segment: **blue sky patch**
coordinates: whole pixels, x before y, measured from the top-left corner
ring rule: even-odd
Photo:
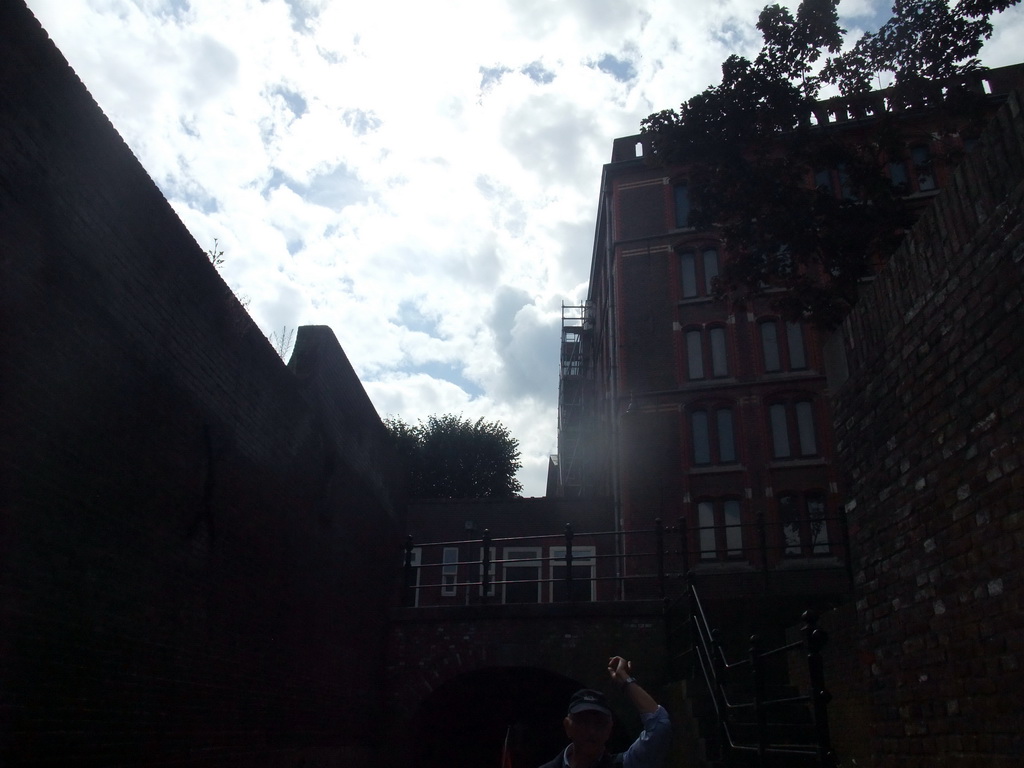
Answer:
[[[308,110],[308,106],[304,97],[298,92],[282,87],[273,90],[275,94],[280,96],[296,118],[301,118]]]
[[[596,67],[601,71],[612,76],[617,81],[625,83],[637,78],[637,70],[631,61],[619,58],[610,54],[606,54],[596,62]]]
[[[519,70],[525,74],[534,82],[542,85],[551,83],[555,78],[555,73],[544,67],[542,63],[538,60],[527,65]]]

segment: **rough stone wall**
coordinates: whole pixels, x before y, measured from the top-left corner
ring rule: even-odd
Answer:
[[[382,426],[332,333],[324,328],[301,328],[290,370],[284,366],[29,12],[19,1],[0,3],[0,416],[0,765],[190,765],[207,766],[369,765],[380,709],[387,599],[400,539],[399,509],[391,496]]]
[[[872,719],[870,759],[881,766],[1018,766],[1024,751],[1020,720],[1024,699],[1024,477],[1024,220],[1024,118],[1019,94],[1012,97],[904,245],[863,298],[844,330],[851,378],[837,390],[835,416],[841,466],[848,468],[848,518],[855,558],[856,625],[838,638],[859,637],[859,656]]]

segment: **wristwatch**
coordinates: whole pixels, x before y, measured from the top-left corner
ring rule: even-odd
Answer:
[[[629,675],[622,683],[623,687],[624,687],[630,684],[639,684],[635,677]]]

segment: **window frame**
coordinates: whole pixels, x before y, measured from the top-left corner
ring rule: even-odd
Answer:
[[[743,503],[741,498],[733,496],[699,498],[695,503],[698,525],[697,529],[698,559],[700,563],[721,562],[735,562],[745,559],[743,512]],[[711,513],[712,525],[706,525],[706,511]],[[730,511],[735,513],[735,523],[729,522]],[[711,540],[714,545],[712,549],[707,546]]]
[[[732,376],[732,361],[730,351],[730,338],[727,324],[715,322],[704,325],[690,325],[682,328],[684,357],[685,379],[692,382],[719,379],[726,379]],[[694,361],[699,362],[700,369],[697,376],[694,372]],[[715,338],[721,338],[720,344],[716,344]],[[720,355],[715,353],[720,350]]]
[[[767,403],[766,412],[768,434],[771,440],[771,456],[773,461],[786,461],[816,458],[821,456],[820,416],[815,397],[806,393],[798,393],[788,396],[774,398]],[[779,452],[782,445],[780,438],[785,440],[786,453]]]
[[[543,548],[539,546],[507,546],[502,548],[502,604],[538,604],[542,602],[542,566]],[[510,603],[508,599],[509,588],[519,586],[521,581],[527,587],[531,581],[535,589],[535,600],[530,601],[526,600]],[[509,571],[523,570],[532,570],[532,578],[511,580]],[[521,554],[525,557],[516,557]]]
[[[760,362],[763,374],[775,374],[810,370],[810,362],[808,352],[807,336],[804,323],[786,320],[774,315],[766,315],[756,320],[760,354]],[[770,347],[766,332],[770,328],[774,338]],[[777,367],[771,367],[770,362],[777,361]]]
[[[573,578],[574,586],[582,582],[584,578],[589,582],[589,597],[584,600],[576,600],[576,602],[596,602],[596,574],[597,548],[593,545],[585,545],[581,546],[573,545],[572,550],[572,566],[575,573],[575,568],[588,568],[589,575],[578,579],[574,574]],[[560,579],[556,574],[556,568],[566,568],[566,545],[549,546],[550,580],[548,593],[550,603],[573,602],[567,599],[562,600],[557,598],[556,592],[559,585],[564,585],[564,574]]]
[[[713,282],[721,273],[721,256],[717,245],[704,245],[688,244],[684,246],[677,246],[675,250],[678,258],[679,274],[678,282],[681,299],[687,301],[705,300],[714,296]],[[714,266],[713,270],[708,268],[712,263]]]
[[[740,462],[736,432],[737,422],[734,402],[699,402],[688,408],[687,426],[690,432],[689,448],[692,465],[696,467],[705,467],[735,465]],[[731,450],[732,458],[723,457],[722,423],[721,413],[728,413],[730,424],[729,446]],[[705,422],[706,445],[699,446],[697,441],[698,431],[697,425],[698,415],[703,415]],[[699,460],[698,447],[706,448],[707,461]]]
[[[440,593],[442,597],[457,597],[458,591],[458,578],[459,560],[460,552],[459,547],[444,547],[442,550],[442,557],[440,587]],[[454,560],[449,561],[449,555],[454,555]]]
[[[833,544],[829,529],[829,507],[828,494],[822,489],[809,489],[802,491],[785,490],[777,495],[776,511],[781,541],[781,553],[784,558],[800,558],[830,556],[833,552]],[[821,503],[821,517],[811,515],[811,503]],[[794,499],[794,504],[789,514],[785,509],[786,499]],[[821,522],[821,527],[816,533],[813,528],[815,521]]]

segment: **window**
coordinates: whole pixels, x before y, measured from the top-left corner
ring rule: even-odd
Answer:
[[[444,547],[442,557],[443,562],[441,574],[441,592],[442,596],[454,596],[458,593],[456,587],[458,572],[459,551],[457,547]]]
[[[765,321],[760,323],[760,330],[762,345],[764,364],[764,368],[766,372],[776,372],[781,370],[781,360],[778,342],[777,325],[775,321]]]
[[[852,200],[857,199],[858,196],[847,168],[845,164],[840,164],[837,170],[839,183],[840,195],[843,199]]]
[[[590,602],[595,600],[596,550],[595,546],[573,546],[572,551],[572,583],[571,600],[577,602]],[[566,550],[564,546],[550,547],[551,569],[551,602],[568,602],[570,595],[566,581],[567,567],[565,556]]]
[[[817,445],[813,403],[808,400],[798,400],[793,402],[776,403],[769,405],[769,419],[773,453],[774,458],[791,458],[795,456],[812,456],[818,453]]]
[[[910,155],[918,191],[928,191],[936,189],[936,185],[933,171],[931,155],[929,149],[924,146],[916,146],[911,149]]]
[[[711,355],[711,368],[713,377],[722,377],[728,375],[728,368],[726,342],[726,335],[724,327],[712,327],[708,331]]]
[[[727,408],[720,408],[716,412],[718,447],[719,460],[724,463],[736,462],[736,456],[732,409]]]
[[[705,500],[698,502],[698,538],[700,550],[700,559],[705,560],[715,560],[742,557],[743,551],[740,501],[735,499]]]
[[[766,319],[759,322],[764,371],[770,373],[786,370],[799,370],[808,368],[802,323],[790,321],[783,323],[776,319]],[[784,330],[785,346],[781,344],[782,332]]]
[[[726,406],[710,410],[701,409],[692,411],[690,421],[694,465],[704,465],[715,463],[731,463],[736,461],[736,453],[732,410]]]
[[[503,603],[539,603],[541,592],[541,573],[540,548],[505,548],[504,553]]]
[[[702,332],[697,330],[686,331],[685,337],[686,341],[688,378],[692,380],[703,379],[704,377]]]
[[[705,378],[706,371],[710,370],[712,376],[717,378],[729,376],[729,365],[726,330],[724,326],[713,326],[706,330],[696,329],[688,329],[684,335],[686,348],[687,376],[691,381]]]
[[[825,493],[809,492],[802,496],[796,493],[788,492],[778,496],[779,522],[782,530],[785,556],[806,556],[830,553],[827,521]]]
[[[714,292],[714,282],[719,274],[719,262],[717,250],[712,249],[705,249],[703,253],[704,282],[705,294],[711,296]]]
[[[686,181],[675,184],[674,193],[675,228],[689,228],[690,205],[689,190]]]
[[[908,192],[910,187],[906,164],[901,161],[892,161],[888,163],[890,183],[894,187],[904,193]]]
[[[711,296],[714,292],[714,281],[719,275],[719,256],[717,250],[712,248],[706,248],[699,255],[694,251],[686,251],[680,254],[681,285],[683,298],[695,298],[701,296]]]
[[[830,169],[819,169],[815,171],[814,181],[814,185],[817,190],[830,194],[834,193],[833,192],[831,173]]]
[[[802,325],[798,322],[786,321],[787,345],[787,349],[789,356],[789,366],[791,370],[805,369],[807,365],[803,334]]]

